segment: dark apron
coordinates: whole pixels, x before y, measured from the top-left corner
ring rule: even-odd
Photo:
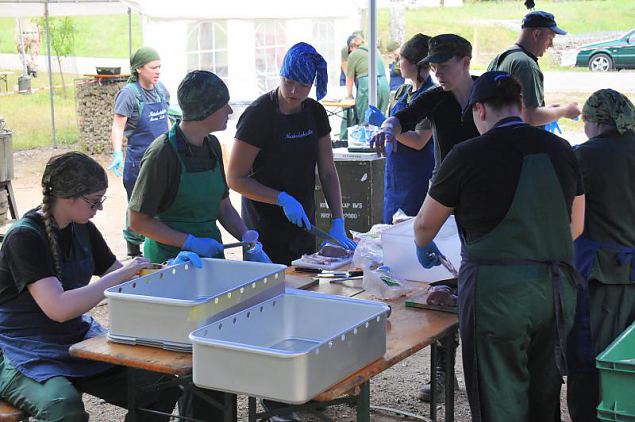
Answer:
[[[384,206],[383,221],[387,224],[392,224],[392,217],[397,210],[402,209],[407,215],[412,216],[416,215],[424,201],[435,164],[434,153],[434,143],[431,139],[420,151],[400,143],[396,151],[391,148],[387,148],[384,183]],[[403,94],[389,112],[391,117],[408,106],[408,89]],[[411,98],[412,102],[425,90],[423,86]]]
[[[88,315],[83,315],[62,323],[56,322],[47,317],[26,288],[17,297],[0,306],[0,346],[5,359],[9,360],[22,374],[40,383],[57,376],[72,377],[85,377],[95,375],[110,369],[112,365],[70,357],[68,350],[70,346],[83,340],[104,334],[106,331]],[[65,291],[86,286],[92,277],[94,270],[94,261],[89,246],[88,234],[86,229],[72,223],[73,237],[72,248],[69,255],[63,257],[61,283]],[[36,231],[48,245],[48,240],[46,235],[36,222],[23,218],[13,226],[7,236],[11,236],[14,228],[27,227]]]
[[[474,421],[530,421],[543,422],[560,421],[560,388],[562,377],[566,372],[566,338],[573,316],[575,271],[571,263],[573,252],[570,229],[569,214],[557,176],[549,158],[546,154],[525,155],[521,173],[513,201],[504,219],[488,234],[474,241],[463,244],[463,259],[459,276],[459,306],[460,326],[467,391]]]
[[[156,215],[155,218],[174,230],[198,237],[211,238],[222,243],[221,235],[216,223],[220,205],[225,191],[225,187],[220,169],[220,163],[221,157],[210,157],[210,160],[217,160],[218,164],[211,170],[196,172],[188,172],[176,144],[176,131],[177,125],[173,125],[168,134],[169,143],[173,149],[179,161],[181,171],[178,190],[173,202],[168,209]],[[144,255],[154,263],[161,263],[176,256],[180,252],[181,248],[161,243],[147,237],[144,246]],[[222,252],[215,258],[224,258]]]
[[[315,182],[315,170],[317,161],[319,142],[315,120],[307,108],[303,107],[301,111],[293,115],[285,115],[277,111],[273,123],[273,140],[270,148],[261,150],[259,154],[266,155],[264,165],[255,169],[251,177],[270,188],[286,192],[301,203],[311,223],[315,225],[315,202],[314,198]],[[304,230],[289,222],[280,206],[251,200],[243,196],[241,215],[248,228],[259,231],[259,239],[272,262],[287,265],[304,254],[315,253],[315,238]],[[292,125],[289,119],[303,119],[302,128]],[[287,138],[289,132],[302,133],[306,136]],[[290,159],[286,162],[278,161],[277,157],[286,157]],[[277,108],[277,95],[275,104]]]

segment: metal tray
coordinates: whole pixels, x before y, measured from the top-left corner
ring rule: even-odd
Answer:
[[[284,265],[214,259],[202,259],[203,267],[198,269],[186,264],[170,267],[107,289],[105,294],[109,301],[109,340],[129,344],[140,344],[180,351],[190,351],[192,347],[188,337],[191,331],[208,324],[215,320],[280,294],[284,291]]]
[[[193,380],[196,385],[206,388],[255,396],[293,404],[305,403],[341,380],[384,355],[386,348],[386,323],[389,307],[384,303],[291,289],[287,289],[285,293],[210,324],[191,333],[190,338],[193,345]]]

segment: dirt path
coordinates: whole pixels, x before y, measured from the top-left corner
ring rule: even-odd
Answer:
[[[418,400],[417,396],[420,386],[429,376],[429,347],[374,378],[371,384],[371,405],[395,408],[428,417],[429,413],[429,405]],[[14,156],[15,177],[13,184],[19,210],[22,214],[40,203],[41,197],[40,181],[44,165],[50,156],[66,151],[62,149],[41,149],[16,152]],[[126,196],[120,179],[109,172],[108,200],[104,204],[104,210],[93,219],[113,251],[119,258],[124,259],[126,250],[121,231],[124,224],[124,213],[126,206]],[[87,410],[94,421],[114,422],[123,420],[126,411],[86,395],[85,400]],[[460,388],[456,393],[455,418],[456,422],[467,422],[471,420],[465,392],[461,362],[461,354],[459,349],[456,367]],[[339,421],[355,421],[354,411],[342,405],[328,410],[325,414]],[[380,412],[373,412],[371,420],[381,422],[415,420]],[[106,327],[108,322],[107,305],[100,305],[91,312]],[[239,396],[239,420],[246,420],[246,397]],[[110,156],[94,156],[104,167],[109,164]],[[562,403],[564,421],[569,421],[564,399]],[[240,259],[236,250],[228,253],[230,258]],[[234,204],[238,207],[239,197],[234,193],[231,197]],[[228,242],[233,238],[223,231],[223,239]],[[307,415],[303,420],[312,421],[321,420]],[[444,405],[439,407],[439,419],[443,417]]]

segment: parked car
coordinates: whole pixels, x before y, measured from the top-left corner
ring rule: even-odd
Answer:
[[[592,71],[606,71],[635,68],[635,28],[621,37],[613,40],[594,43],[581,46],[576,58],[576,66],[581,67],[587,67]]]

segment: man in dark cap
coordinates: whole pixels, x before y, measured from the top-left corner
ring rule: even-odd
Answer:
[[[520,37],[514,46],[494,58],[488,67],[488,71],[497,70],[507,72],[516,78],[521,84],[523,91],[523,99],[524,107],[522,113],[522,117],[524,121],[534,126],[543,126],[562,117],[575,118],[581,113],[577,103],[562,105],[545,106],[543,76],[538,63],[538,58],[543,56],[546,50],[553,45],[553,40],[556,35],[566,35],[567,32],[558,27],[553,14],[541,11],[534,11],[527,14],[522,21]]]
[[[130,224],[133,229],[146,236],[144,255],[153,262],[160,263],[175,257],[182,250],[188,250],[204,257],[223,258],[223,248],[220,230],[216,223],[217,219],[237,240],[243,238],[248,231],[244,223],[230,201],[224,170],[220,142],[210,133],[224,130],[232,110],[228,103],[230,94],[223,81],[213,73],[205,71],[194,71],[185,76],[178,89],[178,100],[182,113],[182,120],[150,145],[141,162],[141,170],[129,204]],[[245,260],[270,262],[259,243],[258,246],[246,252]]]

